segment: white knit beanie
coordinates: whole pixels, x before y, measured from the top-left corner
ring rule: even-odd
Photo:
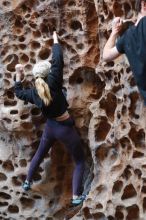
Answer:
[[[47,77],[51,67],[51,63],[47,61],[43,61],[36,63],[33,68],[32,72],[35,78],[40,77],[40,78],[44,78]]]

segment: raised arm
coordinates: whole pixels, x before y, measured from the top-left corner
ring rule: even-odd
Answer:
[[[117,17],[113,20],[112,31],[112,32],[107,42],[104,47],[103,52],[103,60],[107,62],[110,61],[114,60],[115,59],[120,55],[121,55],[118,50],[116,46],[115,47],[116,41],[116,40],[120,31],[122,26],[122,22],[120,18],[121,17]]]
[[[17,97],[18,98],[22,100],[27,101],[33,104],[34,104],[33,99],[33,94],[32,89],[23,89],[22,83],[21,81],[21,77],[24,73],[24,70],[22,65],[21,64],[17,64],[15,67],[16,71],[16,79],[14,87],[15,93]]]
[[[52,50],[52,59],[51,72],[49,74],[49,79],[51,82],[51,84],[61,87],[62,87],[63,79],[63,66],[64,68],[63,54],[62,49],[59,43],[58,44],[58,39],[57,34],[54,30],[53,35],[53,40],[54,42]]]
[[[58,37],[56,31],[54,31],[53,34],[53,38],[54,44],[52,50],[52,68],[58,68],[59,70],[63,70],[64,63],[63,58],[63,54],[62,49],[58,41]]]

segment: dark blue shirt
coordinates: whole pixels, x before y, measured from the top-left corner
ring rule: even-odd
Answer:
[[[49,106],[45,106],[44,102],[42,100],[39,96],[36,89],[34,87],[30,89],[23,89],[22,83],[20,82],[15,82],[15,93],[18,98],[22,100],[27,101],[31,103],[36,105],[39,109],[40,108],[44,116],[48,118],[53,118],[57,117],[61,115],[67,110],[68,104],[64,95],[62,91],[63,75],[63,68],[64,64],[63,59],[63,55],[61,47],[59,44],[54,44],[52,50],[52,63],[50,73],[49,71],[48,76],[45,80],[45,81],[48,85],[50,89],[52,99],[53,99],[50,105]]]
[[[125,53],[128,59],[136,82],[140,92],[144,99],[145,106],[146,104],[146,16],[139,21],[139,22],[137,26],[134,26],[134,25],[128,28],[126,32],[119,38],[116,44],[117,49],[119,52],[120,53]]]

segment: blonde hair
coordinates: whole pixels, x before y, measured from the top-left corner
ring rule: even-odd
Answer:
[[[44,79],[40,78],[36,78],[35,82],[35,86],[39,96],[43,101],[46,106],[47,106],[51,103],[52,99],[50,92],[50,89],[46,82],[45,83]]]
[[[48,85],[44,80],[44,78],[46,78],[48,76],[51,66],[50,62],[46,61],[43,61],[36,63],[33,68],[32,72],[35,78],[35,86],[39,96],[43,101],[46,106],[48,106],[52,100],[51,94],[50,93],[50,89]]]

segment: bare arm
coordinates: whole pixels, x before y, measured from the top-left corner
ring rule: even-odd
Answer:
[[[58,43],[58,37],[56,31],[54,31],[53,34],[53,38],[54,44],[57,43]]]
[[[121,29],[122,25],[121,19],[118,17],[114,19],[113,23],[112,32],[107,42],[104,47],[103,52],[103,60],[107,62],[110,61],[114,60],[115,59],[120,55],[121,55],[118,51],[115,45],[117,37]]]
[[[22,64],[18,64],[15,66],[16,72],[16,82],[21,81],[21,75],[25,74],[24,73],[24,69]]]

